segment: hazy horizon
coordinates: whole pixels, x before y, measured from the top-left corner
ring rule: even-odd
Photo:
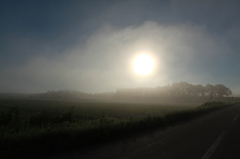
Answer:
[[[234,95],[240,95],[239,53],[240,29],[240,23],[237,19],[240,11],[240,2],[236,0],[224,1],[188,1],[166,0],[162,1],[154,0],[140,0],[90,1],[40,1],[36,2],[28,1],[0,1],[0,18],[1,22],[0,31],[0,93],[40,93],[55,90],[72,90],[91,93],[115,91],[122,88],[151,87],[163,86],[177,82],[185,81],[192,84],[223,84],[231,89]],[[148,54],[154,59],[155,65],[152,72],[144,76],[138,75],[133,68],[133,62],[137,55],[144,53]]]

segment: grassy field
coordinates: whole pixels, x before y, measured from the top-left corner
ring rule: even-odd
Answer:
[[[27,156],[32,154],[41,152],[42,155],[56,152],[56,151],[72,149],[78,147],[114,140],[122,137],[141,132],[168,125],[175,122],[191,118],[206,111],[213,110],[225,104],[218,102],[209,103],[199,107],[200,103],[193,103],[189,104],[185,103],[134,103],[114,102],[98,101],[60,100],[26,99],[0,99],[0,140],[1,158],[13,157],[12,155],[28,157]]]
[[[118,102],[98,101],[94,101],[68,100],[51,100],[29,99],[0,99],[0,111],[6,111],[14,107],[18,107],[24,115],[28,115],[27,116],[44,111],[55,113],[63,113],[69,111],[73,111],[75,115],[79,117],[77,118],[92,119],[99,118],[103,116],[107,116],[119,119],[125,119],[133,117],[142,117],[148,115],[162,115],[169,112],[181,110],[192,109],[201,104],[199,103],[158,103],[133,103]]]

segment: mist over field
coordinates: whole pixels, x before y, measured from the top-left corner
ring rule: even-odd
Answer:
[[[239,19],[240,11],[240,1],[236,0],[134,0],[70,0],[66,1],[62,0],[53,1],[45,0],[38,1],[26,0],[0,0],[0,7],[0,158],[8,159],[17,158],[82,158],[86,159],[101,158],[108,159],[139,158],[164,158],[205,159],[216,158],[220,159],[233,158],[240,158],[239,148],[240,120],[240,71],[240,23]]]
[[[1,15],[2,25],[0,29],[1,37],[0,92],[17,93],[40,93],[53,90],[72,90],[90,93],[108,92],[123,88],[152,87],[162,86],[183,81],[194,84],[216,84],[220,83],[230,87],[234,94],[239,95],[239,76],[238,69],[239,49],[238,45],[239,39],[239,23],[236,19],[239,11],[237,1],[221,2],[214,1],[208,2],[191,2],[187,1],[179,2],[175,0],[160,2],[154,0],[148,1],[127,1],[101,2],[81,2],[71,1],[67,3],[62,1],[56,2],[1,2]],[[135,57],[142,52],[146,52],[155,60],[155,66],[153,72],[146,76],[139,76],[134,70],[132,64]]]

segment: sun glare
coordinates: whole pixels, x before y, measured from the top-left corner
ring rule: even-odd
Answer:
[[[136,73],[140,75],[147,75],[151,73],[153,71],[154,67],[154,61],[152,57],[146,54],[140,54],[142,55],[138,55],[135,59],[133,63],[133,66]]]

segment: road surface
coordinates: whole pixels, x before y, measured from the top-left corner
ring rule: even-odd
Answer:
[[[82,151],[76,151],[61,153],[43,159],[235,159],[240,158],[240,104],[236,104],[236,105],[206,114],[190,121],[155,131],[144,135],[140,135],[114,143],[102,145],[101,147],[90,150],[83,153]]]

